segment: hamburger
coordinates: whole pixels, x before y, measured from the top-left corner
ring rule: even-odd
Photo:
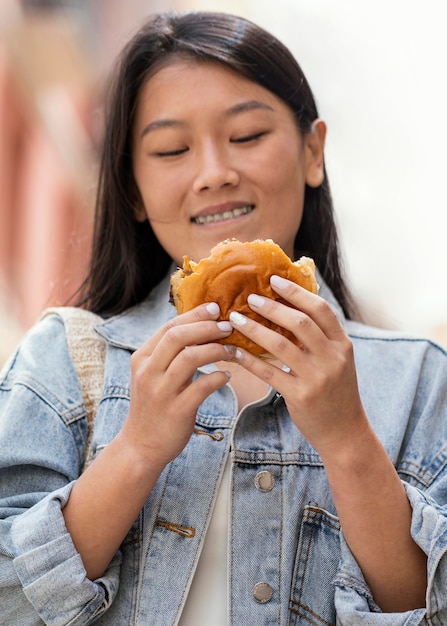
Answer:
[[[270,286],[270,277],[275,274],[292,281],[313,293],[317,293],[318,287],[315,276],[315,264],[313,259],[304,256],[294,262],[288,256],[272,239],[241,242],[236,239],[230,239],[217,244],[211,251],[209,256],[196,262],[187,256],[183,256],[183,267],[178,269],[171,275],[170,286],[170,300],[180,315],[205,302],[218,302],[221,312],[221,320],[228,320],[231,311],[237,311],[296,342],[296,338],[288,331],[252,311],[247,302],[248,294],[255,293],[276,300],[285,302]],[[261,358],[269,358],[264,348],[256,344],[235,329],[230,336],[220,340],[220,343],[238,346]]]

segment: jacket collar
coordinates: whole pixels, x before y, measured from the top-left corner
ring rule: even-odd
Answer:
[[[109,343],[114,346],[135,351],[166,322],[176,316],[176,308],[169,303],[170,275],[177,268],[173,264],[170,270],[162,281],[156,286],[142,303],[128,309],[122,313],[107,319],[95,327],[96,331]],[[345,318],[342,310],[334,296],[317,271],[317,281],[319,285],[319,295],[329,302],[341,324],[345,326]]]

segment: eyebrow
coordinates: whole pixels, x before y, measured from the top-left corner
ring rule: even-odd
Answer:
[[[146,125],[140,135],[140,140],[146,135],[151,132],[164,128],[185,127],[186,123],[179,120],[171,119],[163,119],[159,120],[156,120]]]
[[[225,117],[230,117],[234,115],[248,111],[260,109],[269,111],[273,112],[274,110],[271,106],[257,100],[251,100],[249,101],[241,102],[229,108],[225,113]]]
[[[265,103],[255,100],[251,100],[236,104],[224,112],[224,117],[229,118],[238,114],[253,110],[259,110],[274,111],[273,108]],[[185,121],[174,119],[159,119],[161,120],[156,120],[146,125],[140,135],[140,140],[149,133],[164,128],[181,128],[187,125]]]

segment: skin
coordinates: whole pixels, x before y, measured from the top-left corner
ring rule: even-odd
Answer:
[[[252,294],[248,300],[253,310],[295,333],[296,344],[255,322],[232,313],[231,322],[218,323],[219,309],[215,303],[205,304],[166,323],[131,358],[131,397],[129,414],[118,436],[106,447],[76,483],[64,511],[65,520],[91,580],[102,575],[140,511],[164,467],[181,452],[192,434],[197,408],[208,395],[230,381],[242,406],[260,393],[268,382],[282,394],[293,422],[321,455],[345,537],[379,606],[386,612],[410,610],[425,605],[426,571],[425,557],[410,537],[411,510],[403,486],[384,449],[370,427],[359,396],[352,345],[327,302],[289,282],[272,278],[272,286],[288,304],[283,304]],[[134,175],[142,198],[135,219],[149,219],[159,240],[178,264],[185,253],[195,260],[207,255],[216,242],[234,236],[242,240],[272,237],[291,256],[294,237],[301,221],[305,185],[320,185],[323,179],[324,123],[317,119],[311,132],[302,135],[297,129],[291,112],[285,104],[263,88],[218,65],[177,62],[162,69],[148,80],[139,97],[133,136]],[[215,343],[218,338],[229,335],[234,326],[290,367],[287,373],[274,363],[262,361],[245,352]],[[213,223],[199,224],[193,218],[245,206],[254,207],[251,212]],[[195,369],[209,362],[217,362],[221,369],[192,381]],[[240,390],[252,389],[252,397],[241,394]]]
[[[182,62],[169,65],[149,79],[142,91],[135,119],[133,160],[135,177],[142,199],[136,218],[143,220],[148,218],[157,237],[172,258],[181,266],[184,253],[196,260],[205,257],[216,243],[230,237],[246,240],[271,237],[292,257],[294,239],[302,217],[305,183],[315,186],[323,181],[323,150],[325,127],[322,121],[315,122],[315,131],[303,137],[297,130],[292,111],[279,99],[264,88],[217,64]],[[229,208],[252,206],[253,211],[247,215],[206,225],[193,223],[196,216],[222,213]]]

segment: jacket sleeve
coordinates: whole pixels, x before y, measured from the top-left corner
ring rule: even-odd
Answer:
[[[427,587],[425,607],[404,613],[383,614],[374,601],[360,569],[342,536],[341,541],[341,563],[335,582],[335,604],[339,623],[345,626],[361,624],[367,626],[439,626],[447,623],[447,407],[447,360],[445,352],[438,347],[429,345],[422,360],[416,390],[411,399],[411,409],[403,443],[396,466],[406,491],[412,510],[411,534],[415,542],[427,556]]]
[[[82,466],[87,432],[85,409],[79,384],[68,353],[63,323],[53,316],[36,325],[26,336],[16,353],[0,376],[0,623],[17,626],[40,624],[81,626],[93,623],[110,605],[118,591],[120,555],[116,556],[102,578],[95,581],[88,580],[82,561],[65,526],[62,511]]]
[[[404,483],[409,500],[413,510],[411,533],[414,540],[428,557],[426,607],[403,613],[383,613],[375,603],[361,571],[342,536],[341,543],[341,565],[335,581],[335,604],[339,623],[345,626],[354,626],[360,623],[365,626],[439,626],[447,622],[447,603],[445,590],[447,583],[447,510],[439,505],[427,495],[410,485]]]

